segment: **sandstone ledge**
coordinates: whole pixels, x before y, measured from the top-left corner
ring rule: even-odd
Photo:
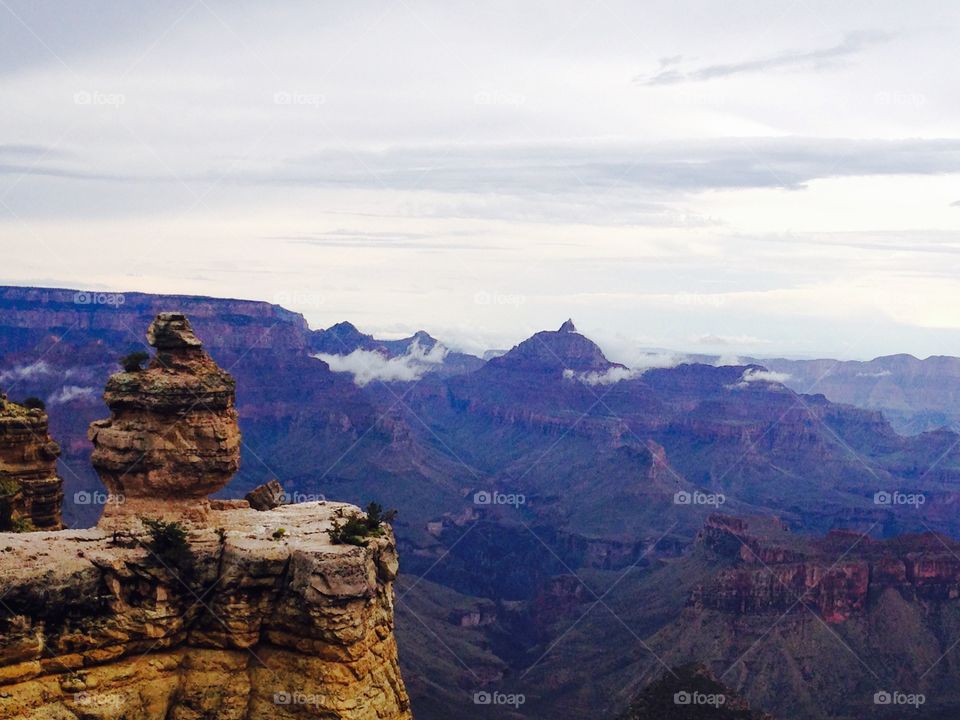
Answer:
[[[213,503],[208,527],[191,528],[192,571],[165,568],[144,546],[104,529],[0,535],[0,718],[181,720],[316,717],[362,720],[410,718],[409,703],[400,675],[393,629],[393,582],[398,566],[393,536],[372,539],[367,548],[331,544],[326,532],[338,510],[356,511],[352,506],[330,503],[291,504],[261,513],[237,503]]]

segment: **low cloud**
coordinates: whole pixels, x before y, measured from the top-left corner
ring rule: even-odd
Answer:
[[[96,399],[97,391],[94,387],[85,387],[73,385],[67,385],[62,388],[52,395],[48,400],[48,404],[53,405],[64,404],[76,401],[88,401]]]
[[[871,372],[860,372],[856,373],[856,377],[869,378],[881,378],[891,376],[892,372],[889,370],[881,370],[883,371]]]
[[[16,382],[35,379],[53,374],[53,369],[44,361],[40,360],[33,363],[16,367],[10,370],[0,372],[0,383]]]
[[[766,72],[776,70],[821,69],[857,55],[867,48],[887,42],[893,37],[889,34],[876,32],[858,32],[846,35],[841,42],[831,46],[812,50],[793,50],[774,55],[743,60],[736,62],[708,65],[684,71],[676,68],[682,58],[674,57],[661,59],[658,71],[650,77],[638,76],[633,81],[644,86],[658,86],[710,80],[748,73]]]
[[[690,360],[686,356],[672,353],[648,353],[639,357],[632,363],[633,367],[614,367],[602,372],[582,372],[578,373],[569,369],[564,371],[564,379],[575,380],[589,386],[602,386],[614,384],[622,381],[635,379],[641,376],[648,370],[658,368],[672,368]]]
[[[786,383],[792,376],[787,373],[754,368],[748,368],[743,374],[739,382],[735,387],[743,388],[755,383],[778,384]]]
[[[629,368],[619,367],[614,367],[602,372],[584,372],[578,373],[569,369],[565,370],[563,374],[564,378],[570,380],[575,380],[589,386],[606,385],[610,385],[625,380],[633,379],[642,374],[642,371]]]
[[[347,355],[317,354],[313,356],[326,362],[334,372],[346,372],[352,374],[355,384],[362,387],[374,381],[389,382],[409,382],[418,380],[426,374],[441,365],[449,351],[438,342],[430,348],[425,348],[415,339],[404,355],[391,358],[377,351],[357,350]]]

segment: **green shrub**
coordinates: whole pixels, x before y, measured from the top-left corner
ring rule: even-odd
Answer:
[[[392,521],[397,515],[397,510],[391,510],[384,512],[382,506],[375,502],[370,502],[367,507],[366,515],[355,513],[349,517],[333,520],[333,526],[327,532],[333,544],[348,544],[366,548],[369,542],[366,538],[383,536],[383,523]]]
[[[5,497],[12,496],[21,491],[21,485],[14,479],[6,477],[0,477],[0,497]]]
[[[188,575],[192,572],[194,561],[193,552],[188,542],[186,530],[177,522],[168,522],[160,519],[140,518],[147,530],[151,540],[145,545],[155,558],[168,569],[175,570]]]
[[[397,510],[393,509],[385,512],[382,506],[375,502],[370,502],[366,509],[366,520],[368,527],[372,530],[376,530],[380,529],[383,523],[389,523],[393,521],[397,514]]]
[[[25,517],[18,517],[11,522],[11,532],[18,533],[22,533],[33,532],[37,529],[31,520]]]

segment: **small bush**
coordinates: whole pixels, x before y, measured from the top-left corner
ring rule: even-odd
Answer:
[[[37,529],[31,519],[24,517],[18,517],[11,522],[11,531],[15,533],[22,533],[33,532]]]
[[[396,510],[384,511],[381,505],[372,501],[367,507],[367,515],[354,514],[346,518],[341,523],[341,519],[334,520],[332,528],[326,531],[334,544],[348,544],[360,547],[365,547],[369,544],[366,538],[383,536],[383,523],[392,521],[398,515]]]
[[[31,409],[37,409],[43,411],[46,409],[45,402],[39,398],[34,396],[32,396],[27,398],[21,403],[24,408]]]
[[[16,494],[21,491],[21,486],[17,481],[12,479],[13,478],[0,477],[0,497],[11,496]]]
[[[150,358],[149,354],[143,351],[135,351],[123,356],[119,361],[125,372],[138,372],[143,370],[142,364]]]
[[[275,540],[279,540],[283,538],[286,534],[285,528],[279,528],[273,532],[272,536]]]
[[[187,538],[187,531],[178,522],[169,522],[159,519],[141,518],[150,536],[150,540],[145,546],[167,569],[176,570],[188,575],[193,571],[194,557]]]
[[[393,521],[397,514],[397,510],[384,511],[383,507],[379,504],[375,502],[370,502],[366,509],[366,520],[368,527],[372,530],[376,530],[380,529],[383,523],[389,523]]]

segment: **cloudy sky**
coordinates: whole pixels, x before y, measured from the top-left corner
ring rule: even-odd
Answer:
[[[272,300],[304,313],[315,328],[346,319],[385,336],[423,328],[465,350],[510,346],[537,329],[554,328],[569,316],[621,361],[646,346],[724,354],[865,357],[895,352],[960,354],[960,91],[956,78],[960,10],[954,2],[692,2],[540,1],[508,2],[325,2],[0,0],[0,283],[217,295]]]

